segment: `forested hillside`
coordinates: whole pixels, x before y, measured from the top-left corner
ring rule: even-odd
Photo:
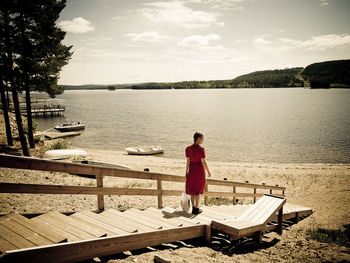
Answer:
[[[163,83],[155,82],[135,84],[98,85],[65,86],[66,90],[77,89],[110,89],[110,90],[127,88],[136,89],[203,89],[226,88],[279,88],[311,86],[313,88],[346,87],[350,87],[350,60],[339,60],[337,61],[330,61],[319,63],[315,63],[310,65],[305,68],[300,67],[284,69],[258,71],[244,75],[239,76],[233,79],[225,80],[193,81],[185,81],[170,83]]]
[[[330,61],[312,64],[306,67],[302,73],[304,79],[310,82],[311,88],[318,88],[341,87],[350,87],[350,60],[339,60],[335,61]]]

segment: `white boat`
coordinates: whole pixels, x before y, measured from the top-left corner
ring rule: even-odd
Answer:
[[[77,123],[73,122],[66,122],[68,123],[64,123],[54,126],[55,129],[59,131],[64,132],[72,131],[81,130],[85,129],[85,124],[78,122]]]
[[[126,152],[130,155],[150,155],[162,153],[164,152],[164,148],[163,148],[160,146],[141,146],[139,147],[131,147],[125,148]]]
[[[46,159],[56,160],[67,159],[76,157],[85,158],[87,157],[87,155],[86,151],[78,149],[59,149],[57,150],[49,150],[44,153],[43,158]]]
[[[97,166],[101,166],[111,168],[116,168],[127,169],[131,169],[131,167],[126,165],[121,164],[117,164],[105,162],[101,162],[86,160],[82,160],[84,161],[73,161],[73,163],[78,163],[92,165]]]

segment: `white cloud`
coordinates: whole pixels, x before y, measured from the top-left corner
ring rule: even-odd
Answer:
[[[301,47],[303,48],[323,50],[327,49],[334,48],[346,45],[350,45],[350,35],[346,34],[331,34],[327,35],[314,36],[310,39],[305,41],[289,39],[290,38],[282,38],[279,40],[285,43],[289,45],[285,48],[296,48]]]
[[[253,43],[256,45],[267,45],[271,44],[271,41],[267,40],[265,40],[263,36],[259,37],[258,37],[254,39]]]
[[[318,0],[321,7],[322,6],[323,7],[328,5],[328,3],[329,5],[328,0]]]
[[[112,20],[115,21],[122,21],[126,19],[126,17],[124,16],[116,16],[112,17]]]
[[[219,35],[215,34],[209,34],[207,35],[194,35],[188,36],[184,38],[179,42],[178,41],[178,45],[182,46],[191,47],[210,48],[218,48],[223,46],[210,46],[210,42],[213,41],[221,40],[221,38]]]
[[[58,23],[59,27],[61,27],[64,31],[73,33],[77,33],[80,34],[89,32],[94,30],[95,28],[93,24],[87,20],[81,17],[77,17],[70,21],[68,20],[62,21]]]
[[[133,33],[129,33],[125,35],[131,39],[131,41],[136,42],[142,41],[151,42],[159,42],[165,38],[163,37],[162,37],[157,33],[159,32],[151,31],[146,31],[148,32],[144,32],[137,34]]]
[[[191,8],[185,6],[183,2],[175,1],[173,2],[158,2],[148,3],[144,4],[145,7],[139,10],[144,17],[154,22],[158,23],[162,23],[181,26],[182,27],[191,29],[194,28],[203,28],[208,27],[212,25],[223,26],[225,23],[217,21],[217,14],[207,12],[203,11],[194,10]]]
[[[241,10],[244,8],[238,4],[245,2],[247,0],[192,0],[190,1],[194,3],[205,4],[209,5],[213,8],[217,9],[234,10]]]

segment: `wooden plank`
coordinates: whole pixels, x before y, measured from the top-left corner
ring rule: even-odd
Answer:
[[[181,228],[181,232],[179,229],[171,229],[159,230],[143,233],[137,233],[124,236],[108,237],[65,244],[52,245],[43,247],[39,247],[31,249],[11,251],[5,254],[3,258],[3,262],[47,262],[51,262],[53,255],[60,255],[54,258],[56,262],[73,262],[120,253],[126,251],[177,241],[201,237],[205,237],[206,233],[206,224]]]
[[[16,233],[37,246],[39,246],[53,244],[53,242],[40,235],[39,234],[24,226],[9,218],[5,217],[1,218],[0,219],[0,224]]]
[[[177,226],[189,226],[197,224],[194,222],[188,223],[190,222],[180,220],[176,218],[173,217],[167,213],[162,211],[162,210],[151,207],[143,211],[143,212],[148,213],[154,213],[155,215],[159,215],[160,218],[163,218],[168,221]]]
[[[93,235],[80,229],[75,226],[70,224],[65,221],[61,221],[61,220],[49,215],[50,214],[44,214],[37,217],[37,218],[50,224],[62,229],[63,230],[72,234],[82,239],[87,239],[96,238]]]
[[[205,212],[208,211],[211,213],[212,213],[224,219],[236,219],[236,217],[222,211],[218,209],[217,208],[212,206],[208,207],[207,206],[203,206],[202,208]]]
[[[199,224],[203,222],[204,221],[199,220],[192,215],[190,214],[186,214],[188,215],[184,216],[184,213],[180,213],[173,208],[168,207],[164,207],[162,210],[162,212],[169,216],[170,216],[179,220],[193,224]],[[204,223],[206,223],[205,221]]]
[[[104,195],[102,194],[101,196],[101,194],[97,196],[98,208],[99,211],[103,211],[104,209]],[[103,176],[101,175],[96,175],[96,179],[97,187],[99,188],[103,188]]]
[[[54,243],[58,243],[62,242],[67,241],[67,237],[65,237],[65,236],[55,232],[55,229],[47,225],[43,225],[40,223],[36,222],[31,219],[30,220],[23,216],[17,213],[12,213],[5,216],[28,228],[46,238]]]
[[[247,214],[244,218],[244,214],[240,217],[238,218],[241,220],[254,221],[258,221],[258,217],[267,213],[272,206],[272,209],[279,200],[271,198],[267,198],[263,197],[266,199],[262,202],[256,203],[256,206],[252,206],[253,209],[249,212],[251,212],[248,216]]]
[[[74,214],[70,215],[70,217],[78,218],[82,220],[98,226],[106,230],[107,231],[107,235],[111,236],[112,235],[118,235],[122,234],[127,233],[127,232],[121,229],[111,225],[105,223],[98,219],[97,219],[89,214],[84,213],[87,212],[91,212],[89,211],[81,211]]]
[[[219,207],[215,207],[215,211],[216,210],[220,212],[228,215],[232,217],[236,218],[244,213],[243,212],[241,209],[238,209],[232,208],[217,206]]]
[[[136,229],[136,232],[143,232],[153,230],[153,229],[145,225],[137,223],[137,222],[129,220],[117,214],[114,214],[110,209],[101,213],[102,214],[107,217],[118,222],[119,225],[119,223],[129,227],[132,229]]]
[[[0,154],[0,167],[23,169],[40,170],[64,172],[75,174],[97,175],[123,177],[129,178],[146,179],[157,180],[158,178],[164,181],[185,182],[185,177],[183,176],[173,175],[158,173],[113,168],[91,165],[57,161],[35,158]],[[285,187],[253,184],[220,180],[208,178],[207,181],[209,185],[221,185],[242,187],[249,188],[266,189],[285,190]]]
[[[120,220],[120,218],[115,218],[113,219],[107,215],[102,213],[97,214],[93,212],[89,211],[89,213],[86,213],[86,211],[82,211],[82,213],[93,218],[102,222],[113,226],[126,232],[133,233],[137,232],[138,230],[136,227],[132,226],[125,220]]]
[[[18,248],[11,243],[5,239],[0,236],[0,252],[5,253],[3,252],[10,250],[14,250]]]
[[[271,200],[264,196],[264,197],[258,200],[258,202],[250,206],[238,219],[239,220],[245,221],[247,217],[248,217],[255,212],[256,208],[260,205],[262,206],[267,203]]]
[[[4,183],[0,183],[0,193],[30,193],[53,194],[70,194],[93,195],[158,195],[159,190],[153,189],[129,189],[109,187],[102,187],[104,188],[96,187],[77,186],[55,185],[33,184],[24,184]],[[170,195],[174,191],[167,190]]]
[[[176,225],[171,224],[169,220],[162,218],[162,217],[159,213],[158,216],[153,212],[151,211],[146,212],[133,208],[130,209],[126,211],[128,211],[133,212],[137,214],[142,217],[143,217],[147,220],[151,220],[151,221],[161,225],[163,229],[164,228],[173,228],[178,226]]]
[[[267,206],[263,209],[257,213],[256,214],[253,220],[254,222],[258,222],[263,223],[276,212],[276,210],[281,204],[282,203],[281,200],[277,200],[279,199],[275,200],[268,206]]]
[[[102,237],[107,235],[106,230],[102,229],[95,225],[89,223],[80,219],[67,216],[62,214],[57,211],[52,211],[47,214],[55,218],[82,230],[96,237]]]
[[[35,247],[36,245],[19,235],[11,230],[0,224],[0,229],[1,237],[6,240],[12,244],[17,248],[22,248]]]
[[[162,208],[163,206],[162,196],[162,192],[160,192],[158,195],[157,200],[158,198],[158,208]],[[159,178],[157,178],[157,188],[158,190],[162,191],[162,180]]]
[[[134,221],[152,228],[153,229],[162,229],[162,225],[160,223],[147,217],[139,215],[137,213],[127,210],[123,212],[113,210],[110,211],[112,212],[128,219]]]
[[[30,218],[31,222],[35,223],[44,227],[50,227],[51,230],[52,228],[53,233],[57,234],[61,236],[64,236],[67,241],[69,242],[74,241],[78,241],[83,239],[79,237],[74,235],[67,231],[66,231],[63,229],[54,225],[54,224],[47,222],[38,217],[36,217],[31,219]]]

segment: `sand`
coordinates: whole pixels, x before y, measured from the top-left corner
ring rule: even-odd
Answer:
[[[330,229],[341,229],[343,225],[350,224],[350,164],[293,164],[212,162],[208,158],[207,162],[212,174],[212,178],[254,183],[276,184],[287,187],[286,195],[288,202],[316,210],[311,216],[292,226],[280,236],[274,233],[266,234],[261,245],[250,243],[238,247],[221,240],[216,240],[210,248],[204,244],[196,242],[176,242],[169,246],[160,246],[154,251],[146,249],[133,252],[127,255],[123,254],[110,257],[104,260],[111,262],[151,262],[155,254],[175,262],[299,262],[303,261],[314,262],[336,262],[344,260],[350,261],[350,248],[331,244],[320,243],[308,237],[307,230],[319,227]],[[7,213],[13,211],[28,213],[46,212],[51,210],[68,211],[78,211],[84,209],[96,210],[96,196],[70,195],[16,195],[0,194],[0,213]],[[148,168],[152,171],[180,175],[184,175],[185,159],[173,159],[154,156],[129,156],[122,152],[99,150],[85,149],[88,154],[88,159],[122,164],[130,166],[134,169],[141,170]],[[63,173],[20,170],[0,168],[0,182],[14,182],[95,186],[95,179],[82,178]],[[140,208],[157,207],[156,197],[122,196],[106,196],[105,201],[106,208],[126,209],[130,207]],[[156,183],[149,180],[139,180],[119,178],[104,178],[104,185],[109,186],[144,188],[156,188]],[[179,197],[168,197],[163,200],[165,206],[179,207]],[[184,185],[180,183],[163,183],[163,189],[183,189]],[[252,198],[246,198],[239,201],[246,203],[252,202]],[[210,190],[224,190],[224,188],[214,188]]]

